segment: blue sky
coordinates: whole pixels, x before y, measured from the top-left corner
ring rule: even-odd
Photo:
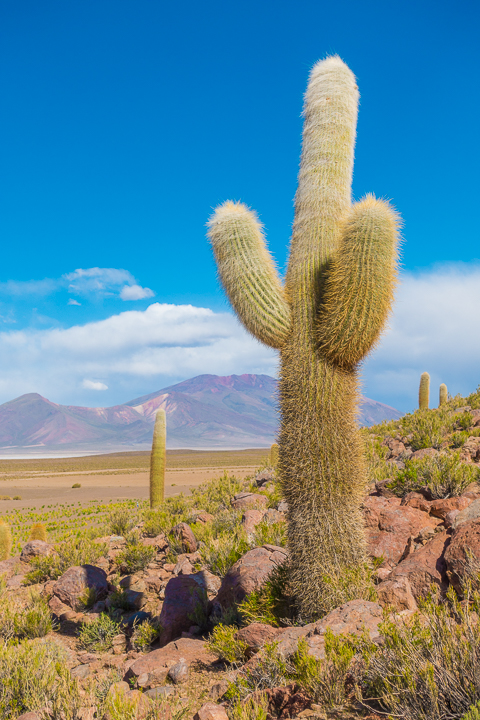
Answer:
[[[205,223],[213,207],[227,198],[240,199],[256,209],[266,227],[270,247],[283,270],[286,262],[300,147],[302,98],[311,64],[328,54],[338,53],[357,75],[361,97],[353,188],[355,199],[370,191],[392,200],[404,218],[403,282],[389,334],[364,368],[365,393],[407,411],[414,406],[419,373],[429,369],[433,385],[446,381],[452,391],[468,392],[480,384],[480,340],[475,339],[480,281],[479,229],[473,218],[477,205],[480,156],[478,136],[479,97],[478,2],[318,2],[165,2],[146,0],[21,1],[4,0],[0,10],[0,76],[3,111],[0,121],[0,232],[3,240],[0,279],[0,402],[34,390],[56,402],[95,405],[115,404],[201,372],[275,372],[275,355],[247,338],[238,327],[216,281],[214,264],[205,237]]]

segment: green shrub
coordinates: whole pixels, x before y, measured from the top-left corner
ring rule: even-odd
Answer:
[[[296,652],[290,659],[293,666],[292,676],[314,701],[325,707],[334,708],[341,706],[346,702],[345,685],[346,676],[356,652],[356,643],[346,638],[334,635],[328,628],[325,634],[325,661],[317,660],[309,654],[307,642],[302,638],[299,642]]]
[[[231,626],[226,626],[222,624],[217,624],[213,630],[208,640],[207,646],[209,651],[217,656],[221,660],[230,664],[235,664],[242,665],[246,660],[246,655],[247,645],[242,641],[234,637],[238,631],[238,628]]]
[[[53,628],[53,624],[49,608],[45,600],[35,593],[32,593],[26,603],[22,604],[12,597],[7,596],[3,597],[0,606],[0,637],[7,641],[15,638],[20,639],[45,637]]]
[[[72,489],[77,489],[81,487],[81,484],[79,483],[75,483],[72,485]]]
[[[466,430],[473,425],[473,416],[471,412],[463,412],[455,416],[454,420],[457,427],[461,430]]]
[[[289,588],[289,574],[288,563],[284,563],[273,570],[267,581],[260,590],[250,593],[238,607],[238,611],[242,624],[247,625],[255,622],[259,622],[277,626],[285,619],[289,625],[291,620],[296,620],[295,604]]]
[[[450,443],[450,447],[455,448],[459,448],[463,446],[468,438],[470,434],[466,431],[459,431],[461,432],[456,432],[452,435]]]
[[[267,544],[275,545],[281,547],[285,547],[287,538],[286,537],[286,525],[285,521],[270,523],[267,521],[263,521],[256,526],[253,538],[253,542],[255,546],[261,546]]]
[[[138,514],[134,512],[128,507],[120,507],[111,511],[108,518],[108,526],[110,533],[114,535],[126,537],[129,531],[133,529],[138,522]]]
[[[228,714],[229,720],[267,720],[268,714],[268,700],[265,693],[263,695],[245,699],[236,703],[229,709]]]
[[[10,527],[1,517],[0,519],[0,561],[4,561],[10,557],[12,546],[12,539]]]
[[[230,509],[230,499],[242,490],[243,484],[248,482],[248,478],[243,482],[225,472],[223,476],[201,484],[198,488],[192,490],[192,497],[195,506],[201,508],[215,516],[221,509]]]
[[[119,623],[114,620],[106,613],[101,613],[99,617],[81,625],[78,635],[80,646],[88,650],[95,652],[105,652],[111,648],[113,638],[121,632],[121,627]]]
[[[132,603],[127,592],[122,588],[117,588],[114,592],[109,595],[109,604],[112,609],[119,609],[125,611],[132,610],[133,608]]]
[[[88,610],[93,607],[97,600],[97,593],[95,589],[96,588],[86,587],[83,591],[78,598],[78,603],[79,607],[83,610]]]
[[[202,563],[213,573],[223,578],[233,565],[250,549],[243,531],[236,531],[230,534],[221,535],[218,537],[210,537],[201,548]]]
[[[404,470],[399,472],[395,478],[388,484],[388,488],[401,498],[411,491],[417,491],[425,487],[429,490],[434,499],[444,498],[461,495],[470,484],[478,480],[480,476],[480,470],[472,464],[463,463],[460,458],[460,451],[447,455],[439,455],[418,460],[412,460],[406,461]]]
[[[416,410],[415,413],[405,415],[400,421],[404,435],[412,435],[411,444],[413,450],[417,450],[431,447],[440,449],[446,437],[454,430],[456,419],[448,405],[446,405],[439,409]]]
[[[153,620],[148,619],[143,622],[138,624],[135,623],[131,641],[135,648],[136,649],[143,652],[147,652],[148,648],[159,638],[161,631],[161,627],[159,623]]]
[[[130,573],[134,573],[146,568],[149,563],[153,560],[156,555],[156,549],[151,546],[146,546],[139,544],[128,543],[124,550],[119,553],[115,559],[115,563],[125,572]]]
[[[480,385],[475,392],[469,395],[466,399],[465,404],[471,406],[472,410],[476,409],[480,409]]]
[[[160,534],[163,533],[167,535],[171,530],[175,523],[173,516],[168,512],[163,509],[157,510],[149,510],[145,513],[143,530],[144,534],[150,537],[155,537]]]
[[[60,570],[60,565],[58,557],[52,555],[44,557],[40,556],[32,558],[30,562],[30,569],[26,574],[24,578],[24,584],[29,585],[45,582],[50,579],[56,579],[62,574]]]
[[[74,720],[81,703],[77,681],[73,679],[65,666],[66,652],[56,643],[46,640],[34,642],[29,641],[14,645],[10,644],[0,647],[0,716],[5,720],[13,720],[23,713],[36,711],[41,712],[48,705],[51,719],[56,720]]]
[[[471,707],[467,713],[463,716],[462,720],[480,720],[480,701],[473,706],[471,706]]]
[[[31,568],[26,575],[24,580],[25,584],[34,584],[47,581],[49,579],[56,579],[62,575],[66,570],[73,566],[78,566],[86,564],[95,564],[98,559],[106,554],[107,546],[102,543],[97,543],[84,536],[70,539],[55,546],[57,554],[46,557],[36,557],[32,559],[30,564]]]

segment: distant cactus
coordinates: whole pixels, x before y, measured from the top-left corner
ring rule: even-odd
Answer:
[[[419,410],[425,410],[429,408],[430,377],[428,372],[424,372],[421,376],[419,390]]]
[[[448,390],[446,384],[441,383],[439,389],[439,406],[446,404],[448,400]]]
[[[358,395],[358,365],[378,340],[390,311],[396,279],[398,217],[388,203],[369,196],[352,206],[351,184],[359,91],[353,74],[337,55],[313,66],[305,99],[303,145],[288,268],[284,287],[266,245],[259,218],[246,205],[229,201],[218,207],[209,222],[209,234],[222,284],[239,319],[250,333],[266,345],[280,350],[281,361],[279,394],[281,415],[279,446],[279,480],[289,508],[288,540],[291,584],[302,618],[317,617],[331,609],[332,588],[353,569],[363,567],[366,555],[361,503],[365,494],[366,483],[363,444],[356,422]]]
[[[0,561],[7,560],[10,556],[11,551],[12,547],[12,540],[11,531],[9,526],[4,520],[0,518]]]
[[[272,445],[270,450],[269,461],[270,466],[277,469],[279,452],[278,448],[278,444],[274,443]]]
[[[159,409],[156,416],[152,444],[150,471],[150,507],[155,508],[162,504],[164,500],[164,489],[166,458],[166,414],[164,409]]]
[[[30,532],[29,541],[40,540],[46,542],[47,540],[47,532],[46,527],[42,522],[33,524]]]

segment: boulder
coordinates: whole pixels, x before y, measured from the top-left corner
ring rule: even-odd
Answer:
[[[283,720],[290,718],[302,717],[302,713],[311,706],[312,700],[308,693],[295,683],[292,683],[286,686],[280,686],[272,689],[268,688],[264,690],[255,691],[250,697],[253,700],[259,702],[265,696],[268,704],[268,718],[276,718]],[[316,715],[311,710],[308,717]]]
[[[247,509],[243,515],[242,520],[242,524],[247,535],[252,535],[255,531],[256,526],[262,521],[266,513],[266,510],[251,509]]]
[[[480,437],[469,437],[462,447],[461,452],[461,459],[467,461],[476,462],[480,461]]]
[[[235,636],[236,640],[243,642],[246,646],[246,653],[247,657],[250,657],[258,652],[265,643],[272,642],[282,630],[263,623],[251,623],[251,624],[240,629]]]
[[[53,587],[53,592],[55,596],[59,598],[61,602],[73,608],[77,606],[80,595],[88,588],[95,590],[98,600],[106,596],[109,588],[105,571],[97,567],[87,564],[82,566],[75,566],[70,568],[58,579]]]
[[[181,544],[184,552],[191,553],[196,552],[198,545],[195,537],[193,532],[191,528],[188,524],[184,522],[179,522],[172,530],[172,532],[177,539]]]
[[[408,577],[400,575],[394,579],[387,579],[379,584],[377,588],[378,603],[383,607],[388,606],[392,607],[399,612],[405,610],[416,610],[418,607],[409,582]]]
[[[236,562],[224,577],[215,602],[225,608],[243,601],[247,595],[263,586],[273,570],[279,565],[283,564],[287,557],[286,549],[270,545],[266,545],[249,551]]]
[[[472,501],[470,505],[463,509],[459,511],[454,519],[452,527],[455,530],[465,523],[475,521],[480,519],[480,499]]]
[[[134,661],[127,671],[124,679],[128,681],[131,677],[141,682],[141,686],[145,688],[158,686],[164,683],[171,668],[183,660],[188,668],[193,663],[197,662],[205,665],[209,665],[217,660],[216,656],[208,652],[205,642],[197,639],[182,638],[140,657]]]
[[[472,504],[472,499],[463,496],[459,497],[453,497],[446,499],[441,499],[435,500],[430,503],[430,513],[434,516],[445,520],[448,513],[454,510],[462,511]]]
[[[439,451],[433,448],[423,448],[413,452],[410,459],[414,460],[418,460],[427,457],[434,457],[438,455]]]
[[[28,563],[31,562],[32,558],[37,557],[45,557],[49,556],[55,552],[54,545],[40,540],[34,540],[26,543],[22,550],[20,557],[20,561]]]
[[[198,522],[202,524],[206,524],[214,520],[214,516],[209,513],[205,512],[200,512],[196,517],[196,522]]]
[[[380,634],[377,626],[382,622],[383,613],[381,606],[374,602],[363,600],[353,600],[337,608],[320,620],[301,627],[291,627],[279,633],[275,639],[277,650],[284,658],[293,654],[296,650],[300,639],[305,638],[310,654],[319,659],[325,659],[325,633],[328,627],[334,635],[339,635],[351,633],[355,635],[361,635],[365,630],[373,641],[379,640]]]
[[[430,513],[430,507],[431,501],[427,500],[422,493],[414,492],[410,492],[402,499],[401,503],[402,507],[404,505],[415,508],[428,514]]]
[[[467,579],[470,569],[477,573],[480,568],[480,520],[465,522],[455,529],[450,543],[445,553],[446,572],[451,583],[458,592],[462,592],[462,580]]]
[[[398,457],[404,453],[406,449],[404,443],[400,440],[391,437],[387,437],[384,441],[384,445],[389,448],[390,451],[386,459],[393,459]]]
[[[168,674],[168,678],[175,684],[180,684],[187,681],[189,672],[188,665],[184,658],[180,658],[178,662],[169,669]]]
[[[22,715],[17,717],[17,720],[40,720],[40,715],[34,712],[26,712],[28,713],[23,713]]]
[[[432,584],[438,585],[442,592],[446,592],[448,582],[444,555],[451,538],[446,530],[438,533],[425,545],[414,552],[394,569],[389,577],[388,581],[398,580],[402,576],[408,578],[412,593],[416,601],[427,595]]]
[[[16,574],[19,567],[20,556],[14,556],[16,557],[11,557],[3,561],[0,561],[0,577],[4,577],[5,580],[11,577]]]
[[[142,545],[147,546],[155,547],[159,551],[165,551],[168,547],[168,542],[166,538],[164,533],[160,533],[160,534],[153,538],[146,537],[141,540]]]
[[[194,624],[196,612],[201,611],[207,612],[207,594],[204,577],[201,572],[193,575],[181,575],[171,578],[165,587],[165,597],[162,608],[159,621],[162,627],[161,644],[166,645],[186,631]]]
[[[193,720],[228,720],[228,716],[226,712],[225,708],[212,702],[208,702],[202,706],[194,716]]]
[[[234,509],[241,510],[245,510],[251,508],[266,508],[268,501],[266,496],[249,492],[241,492],[234,496],[234,497],[231,501],[231,505]]]

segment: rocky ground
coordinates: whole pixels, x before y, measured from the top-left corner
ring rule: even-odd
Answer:
[[[31,643],[51,641],[63,646],[63,663],[77,683],[79,695],[71,717],[80,720],[105,720],[194,717],[198,720],[313,717],[321,718],[386,717],[385,704],[363,703],[354,689],[353,651],[342,671],[342,648],[338,649],[331,637],[350,636],[381,646],[385,636],[381,625],[388,617],[400,626],[410,626],[423,611],[423,599],[433,592],[437,603],[455,591],[459,603],[469,604],[465,589],[477,577],[480,566],[480,488],[476,480],[480,463],[480,411],[467,406],[449,408],[451,422],[435,447],[418,448],[418,431],[405,433],[400,423],[380,426],[369,431],[367,442],[375,446],[374,462],[370,451],[370,488],[363,505],[372,585],[361,597],[350,599],[316,622],[296,625],[295,616],[268,615],[261,606],[262,590],[277,568],[289,562],[286,548],[268,542],[254,548],[259,526],[283,527],[288,509],[276,490],[275,472],[269,468],[257,473],[252,484],[229,498],[227,510],[236,511],[248,549],[222,575],[208,569],[202,547],[217,516],[195,506],[194,522],[179,521],[169,533],[162,532],[152,538],[141,521],[134,527],[136,558],[147,548],[142,568],[132,571],[132,560],[123,562],[129,538],[117,534],[94,539],[102,551],[95,563],[69,567],[61,576],[25,587],[33,565],[38,568],[40,558],[53,558],[57,550],[50,543],[35,539],[24,546],[21,555],[0,563],[6,583],[4,596],[28,604],[29,592],[37,592],[47,605],[55,626],[43,640],[26,640]],[[316,673],[330,672],[327,678],[312,685],[298,670],[302,652],[315,660]],[[70,717],[46,704],[18,717],[22,720]],[[295,670],[286,668],[291,657],[296,658]],[[336,687],[338,698],[324,689]],[[102,629],[105,617],[114,624]],[[92,628],[91,642],[86,635],[85,628]],[[257,617],[251,601],[258,600]],[[442,458],[451,461],[445,472]],[[467,717],[459,712],[444,717]],[[465,433],[458,448],[458,432]]]

